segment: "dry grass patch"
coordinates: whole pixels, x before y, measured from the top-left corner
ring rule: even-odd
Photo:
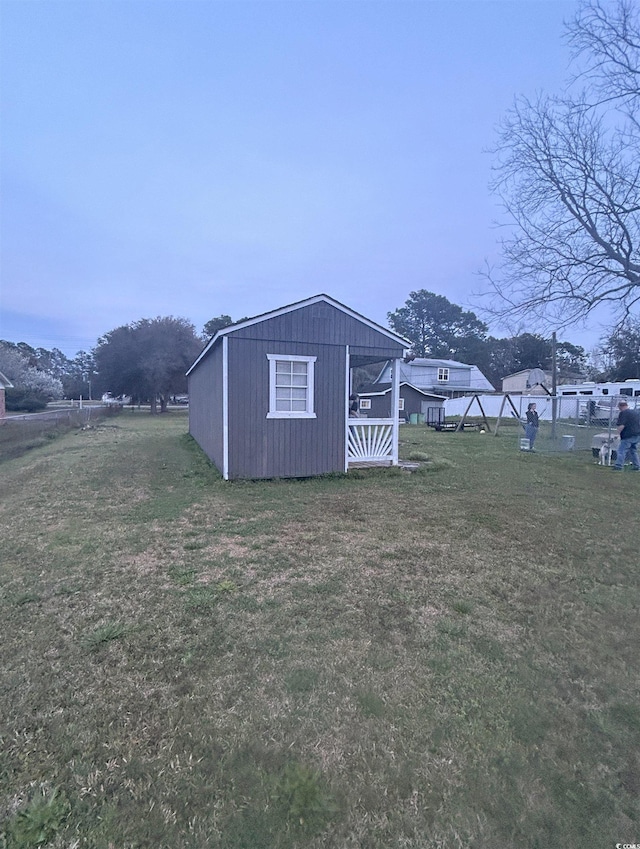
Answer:
[[[635,480],[598,477],[587,456],[522,456],[508,440],[470,434],[436,434],[422,427],[403,430],[405,449],[439,459],[413,473],[372,470],[306,481],[223,482],[185,435],[185,418],[126,415],[113,432],[70,435],[2,467],[0,517],[5,529],[0,601],[5,629],[0,674],[0,802],[6,846],[38,845],[18,835],[23,816],[38,817],[52,798],[47,837],[51,846],[258,849],[487,847],[491,849],[594,846],[637,838],[638,738],[638,536],[634,499],[620,500],[620,485],[635,486]],[[613,547],[602,533],[603,522],[629,529]]]

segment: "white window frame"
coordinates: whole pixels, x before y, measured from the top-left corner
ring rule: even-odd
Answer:
[[[399,397],[398,407],[399,411],[404,411],[405,407],[405,399],[401,397],[400,399]]]
[[[316,357],[280,354],[266,354],[269,364],[269,410],[266,418],[293,419],[307,419],[316,418],[314,403],[314,376]],[[276,409],[276,365],[278,361],[293,362],[304,362],[307,366],[307,386],[306,409],[302,411],[282,411]]]
[[[438,367],[438,374],[437,378],[438,382],[449,382],[449,368],[445,367]]]
[[[367,399],[361,398],[359,401],[359,409],[362,410],[371,410],[371,399]]]

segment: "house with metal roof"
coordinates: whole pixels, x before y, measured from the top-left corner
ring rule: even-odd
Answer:
[[[399,367],[400,371],[400,383],[407,383],[418,389],[429,392],[449,398],[454,398],[476,393],[495,392],[494,388],[477,366],[444,359],[416,358],[408,362],[401,362]],[[393,367],[392,363],[386,363],[375,383],[386,383],[392,381]]]
[[[398,463],[398,417],[389,415],[379,419],[349,417],[349,408],[353,369],[368,364],[390,362],[397,364],[391,388],[391,409],[399,409],[400,363],[411,343],[326,295],[321,294],[229,326],[216,332],[189,370],[189,432],[226,479],[290,477],[304,477],[347,470],[356,465],[392,465]]]

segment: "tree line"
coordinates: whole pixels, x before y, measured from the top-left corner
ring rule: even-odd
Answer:
[[[65,398],[89,398],[91,393],[91,381],[95,374],[94,356],[91,352],[79,351],[74,359],[69,359],[63,352],[56,348],[49,350],[42,348],[34,348],[24,342],[15,343],[0,339],[0,372],[11,381],[14,386],[6,391],[6,404],[8,409],[28,412],[43,409],[48,402]]]
[[[477,366],[497,390],[503,377],[528,368],[550,369],[552,365],[552,338],[526,332],[504,338],[490,336],[488,327],[473,311],[466,311],[443,296],[424,290],[411,293],[404,306],[388,314],[389,326],[410,341],[415,354],[420,357],[449,359]],[[556,346],[556,365],[558,377],[566,382],[588,378],[596,381],[640,378],[640,319],[628,318],[623,324],[612,329],[592,352],[586,353],[584,348],[567,341],[557,341]]]
[[[6,394],[7,410],[35,411],[44,408],[48,402],[65,398],[100,399],[106,392],[116,397],[126,395],[135,403],[149,403],[153,412],[158,408],[164,412],[171,395],[186,392],[187,384],[185,373],[203,346],[206,338],[197,334],[194,325],[185,318],[160,317],[153,319],[143,319],[115,328],[99,338],[95,347],[89,352],[81,351],[71,359],[58,349],[34,348],[23,342],[15,343],[0,339],[0,370],[14,385]]]
[[[165,411],[172,396],[187,391],[186,372],[210,337],[233,322],[229,315],[220,315],[207,322],[200,335],[188,319],[169,317],[142,319],[116,328],[103,335],[90,352],[81,351],[71,360],[58,349],[33,348],[25,343],[0,340],[0,370],[15,386],[7,392],[7,408],[15,410],[41,410],[49,401],[65,398],[99,398],[108,391],[115,397],[127,395],[135,403],[149,404],[152,411]],[[403,306],[388,314],[389,326],[409,341],[415,356],[459,361],[478,366],[495,388],[500,390],[502,377],[526,368],[550,369],[552,354],[550,339],[531,333],[523,333],[506,338],[496,338],[489,335],[488,328],[475,314],[432,292],[421,290],[411,293]],[[640,321],[629,320],[623,330],[614,330],[602,343],[599,350],[589,357],[582,347],[563,341],[557,343],[557,366],[560,379],[621,380],[640,376]]]

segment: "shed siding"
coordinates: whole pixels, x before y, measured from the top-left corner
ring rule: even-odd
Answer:
[[[392,414],[391,407],[391,389],[384,394],[371,396],[371,409],[368,413],[368,417],[375,418],[391,418]],[[405,399],[405,410],[407,406],[405,388],[400,386],[400,397]],[[398,411],[399,418],[404,418],[404,411]]]
[[[299,342],[305,344],[314,343],[332,346],[350,346],[351,355],[375,356],[379,354],[381,359],[403,356],[401,347],[375,329],[366,325],[329,304],[321,303],[293,310],[283,315],[277,316],[236,331],[231,331],[229,335],[234,338],[269,341]]]
[[[391,403],[391,390],[390,390],[383,395],[365,396],[362,397],[370,397],[371,403],[371,409],[367,411],[363,411],[361,415],[371,418],[391,418],[391,411],[390,407]]]
[[[397,337],[324,301],[315,301],[223,332],[202,355],[190,372],[190,432],[221,471],[224,463],[223,370],[222,347],[227,347],[228,478],[303,477],[344,470],[346,463],[347,347],[351,366],[367,362],[395,359],[402,356],[405,346]],[[314,418],[267,418],[269,407],[269,354],[314,357]]]
[[[399,412],[399,418],[409,418],[412,413],[424,413],[426,408],[441,408],[445,400],[427,396],[406,384],[400,386],[400,397],[404,399],[404,410]],[[391,413],[390,407],[391,403],[391,389],[380,395],[363,393],[361,398],[371,398],[371,409],[363,414],[371,418],[381,418],[390,417]]]
[[[345,385],[345,348],[337,345],[315,344],[290,341],[258,339],[249,340],[230,335],[229,343],[229,478],[305,477],[344,469],[345,417],[346,392]],[[284,354],[316,357],[314,403],[316,419],[266,419],[269,408],[269,369],[267,354]]]
[[[422,405],[427,399],[422,393],[416,391],[413,387],[403,386],[401,389],[401,395],[405,398],[404,413],[407,418],[412,414],[419,414],[423,412]],[[434,406],[438,406],[438,402],[434,402]]]
[[[220,471],[223,472],[224,451],[223,444],[223,400],[222,345],[213,349],[211,353],[189,376],[189,432]]]

